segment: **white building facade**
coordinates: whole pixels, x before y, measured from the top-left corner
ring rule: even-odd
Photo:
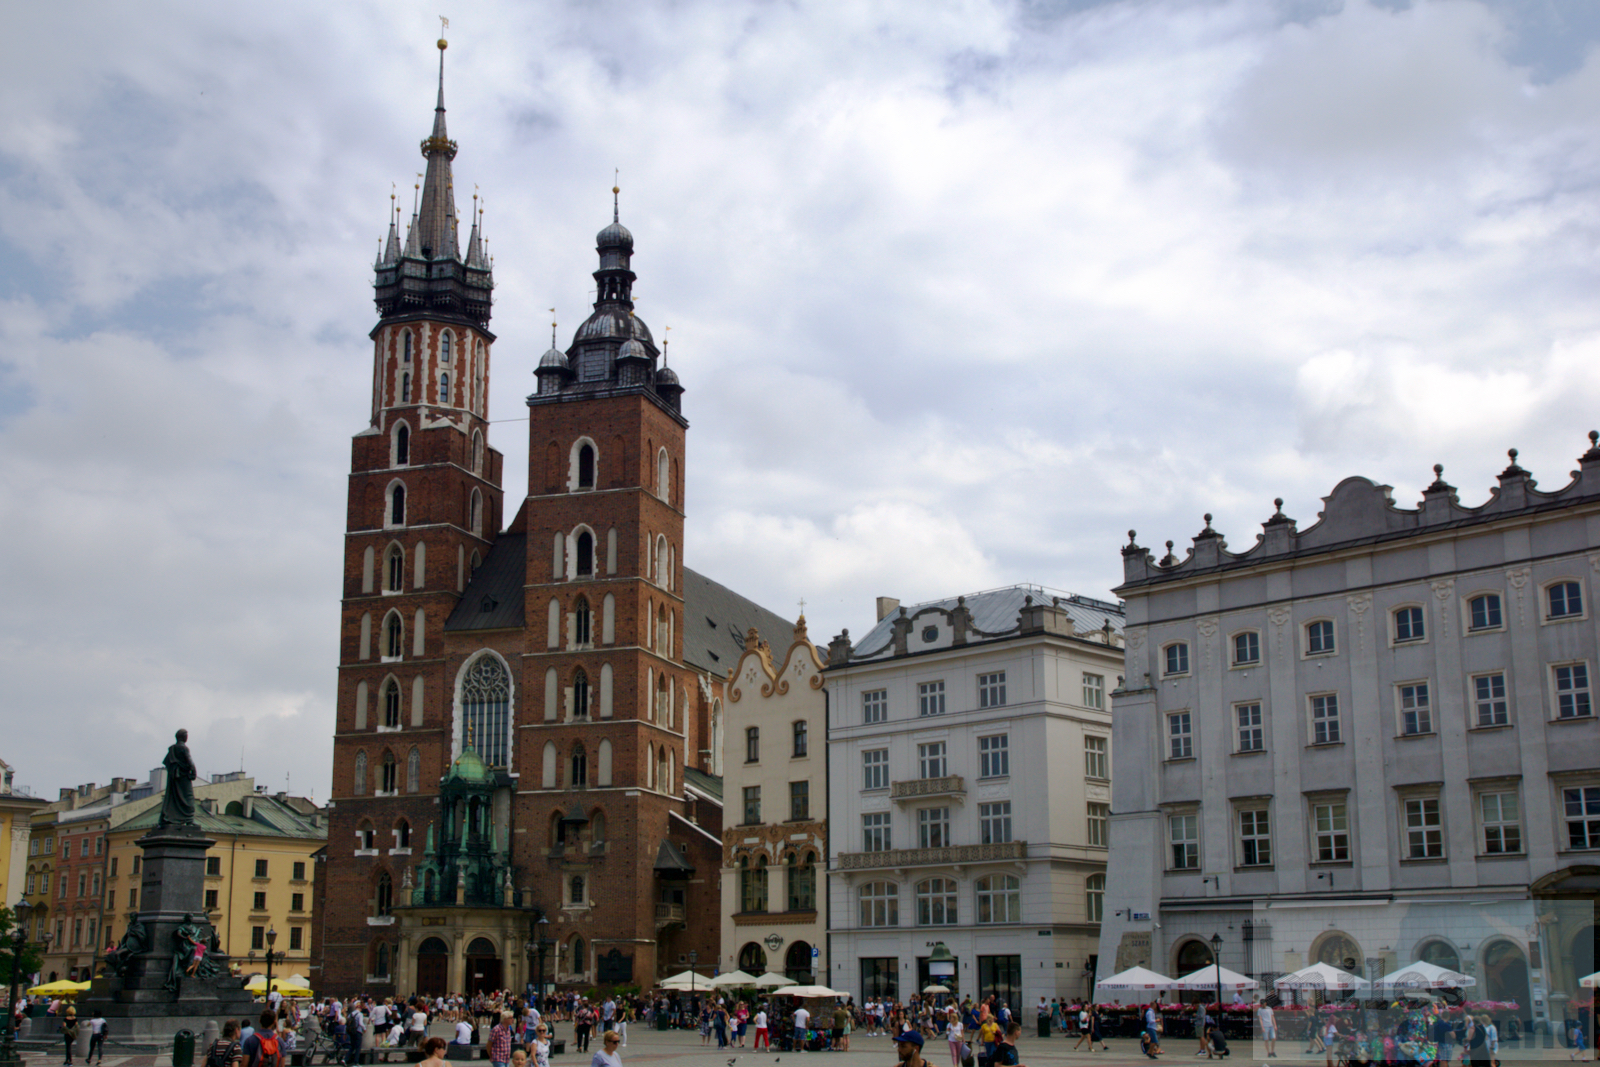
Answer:
[[[1209,938],[1221,934],[1221,964],[1264,981],[1320,960],[1370,979],[1420,959],[1468,975],[1467,999],[1517,1000],[1524,1025],[1562,1017],[1578,978],[1594,970],[1594,901],[1600,882],[1600,735],[1592,699],[1598,640],[1594,599],[1600,574],[1600,448],[1590,447],[1569,485],[1548,494],[1513,460],[1484,504],[1466,508],[1439,475],[1414,510],[1395,507],[1388,487],[1351,477],[1334,488],[1317,523],[1303,532],[1278,507],[1251,548],[1234,554],[1208,521],[1186,558],[1157,559],[1132,541],[1123,549],[1127,613],[1126,684],[1115,695],[1112,885],[1100,950],[1106,974],[1138,963],[1175,976],[1210,963]]]
[[[906,998],[937,980],[961,996],[998,994],[1015,1008],[1048,997],[1082,995],[1097,944],[1105,882],[1111,726],[1107,700],[1121,670],[1121,612],[1113,603],[1016,586],[908,608],[881,600],[877,625],[853,646],[846,631],[830,644],[827,670],[830,842],[827,985],[858,998]],[[940,942],[954,957],[954,973],[946,979],[928,964]]]

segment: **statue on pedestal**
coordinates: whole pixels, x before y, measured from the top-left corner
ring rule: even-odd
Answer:
[[[186,916],[184,922],[173,933],[173,956],[166,987],[170,991],[176,993],[183,978],[209,979],[217,977],[225,973],[214,957],[208,954],[209,937],[205,933],[205,924],[196,922],[192,914]]]
[[[187,745],[188,731],[180,728],[163,761],[166,772],[165,794],[156,829],[171,827],[181,830],[194,827],[196,808],[192,785],[198,774]]]
[[[132,957],[149,950],[149,933],[140,919],[134,918],[130,922],[122,940],[113,948],[105,952],[105,965],[110,974],[120,976],[124,974]]]

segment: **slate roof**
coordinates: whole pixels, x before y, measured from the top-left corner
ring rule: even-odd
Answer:
[[[680,872],[687,874],[695,874],[695,869],[682,849],[669,840],[663,839],[660,843],[654,867],[655,871]]]
[[[196,824],[201,832],[235,835],[326,840],[327,825],[318,826],[286,804],[268,796],[258,795],[253,798],[253,816],[248,818],[242,815],[208,811],[203,800],[196,805]],[[160,816],[161,805],[155,806],[121,826],[120,830],[145,830],[154,828]]]
[[[966,606],[972,615],[973,626],[987,635],[996,636],[1016,631],[1025,598],[1031,595],[1035,602],[1049,603],[1052,598],[1059,598],[1061,607],[1072,621],[1078,633],[1102,629],[1109,619],[1113,632],[1121,634],[1124,623],[1123,611],[1117,604],[1028,584],[1022,584],[965,595]],[[877,622],[853,647],[853,656],[873,655],[890,643],[894,622],[901,610],[896,609]],[[927,608],[954,610],[957,605],[957,596],[903,607],[908,618]]]
[[[466,590],[445,623],[445,632],[454,632],[524,627],[524,587],[526,579],[526,533],[501,533],[469,582]]]
[[[693,786],[699,791],[714,798],[720,803],[723,798],[723,779],[700,770],[694,767],[687,766],[683,768],[685,786]]]
[[[746,631],[753,625],[779,656],[793,641],[794,621],[785,619],[686,566],[683,570],[684,622],[684,658],[687,665],[724,677],[737,663],[744,650]]]

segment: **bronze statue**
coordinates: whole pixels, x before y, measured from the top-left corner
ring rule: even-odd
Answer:
[[[171,745],[163,761],[166,772],[165,793],[157,827],[187,828],[195,825],[196,808],[192,784],[198,774],[187,745],[188,734],[184,728],[176,732],[175,744]]]
[[[171,967],[165,986],[170,992],[177,993],[182,978],[211,979],[225,973],[215,958],[208,951],[209,938],[206,933],[206,924],[197,922],[191,913],[173,933],[173,954]]]
[[[134,918],[129,924],[123,938],[115,947],[107,951],[104,958],[106,969],[112,975],[121,976],[125,973],[132,958],[137,955],[147,952],[149,948],[149,933],[140,919]]]

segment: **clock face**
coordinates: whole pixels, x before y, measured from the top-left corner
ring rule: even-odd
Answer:
[[[924,628],[922,632],[922,640],[926,643],[934,642],[938,636],[938,631],[937,627],[931,625]]]

